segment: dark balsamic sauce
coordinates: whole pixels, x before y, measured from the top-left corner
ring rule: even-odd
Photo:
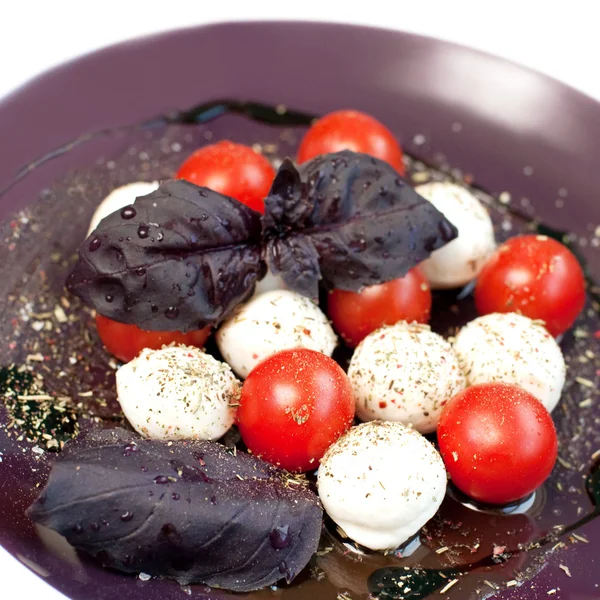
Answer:
[[[533,553],[558,541],[564,536],[577,530],[600,515],[600,462],[596,462],[591,468],[586,480],[586,490],[593,504],[592,511],[570,524],[558,526],[548,533],[513,548],[506,548],[499,554],[495,553],[453,566],[427,567],[416,564],[408,566],[397,566],[393,565],[372,569],[367,579],[368,593],[383,599],[422,599],[435,592],[439,592],[454,579],[476,570],[491,569],[525,553]],[[259,103],[230,100],[218,100],[195,106],[187,110],[172,112],[134,125],[107,129],[85,135],[47,154],[23,168],[6,188],[0,191],[0,197],[31,172],[43,164],[68,152],[85,142],[119,132],[152,130],[171,125],[204,125],[219,117],[229,114],[241,115],[256,122],[269,125],[286,127],[309,126],[318,116]],[[494,199],[497,208],[528,224],[528,230],[554,238],[567,245],[579,259],[585,270],[592,298],[598,302],[599,298],[595,293],[595,283],[591,278],[582,254],[566,232],[555,229],[537,221],[515,207],[502,205]],[[270,539],[274,547],[285,547],[288,533],[282,528],[277,528]],[[444,296],[443,304],[448,305],[448,300],[467,300],[472,290],[467,288],[451,298],[447,293],[439,294],[438,299]],[[168,477],[161,477],[157,484],[169,484]],[[435,166],[417,156],[420,162],[431,168]],[[485,190],[470,183],[471,188],[487,194]],[[146,237],[149,233],[145,231],[138,231],[139,237]],[[172,493],[172,499],[179,500],[179,494]],[[124,513],[121,518],[126,521],[130,514]],[[129,212],[125,209],[124,218],[129,218]]]

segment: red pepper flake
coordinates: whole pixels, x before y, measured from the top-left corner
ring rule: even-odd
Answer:
[[[252,356],[252,357],[254,360],[258,359],[258,354],[254,353]]]
[[[387,403],[384,401],[380,401],[379,404],[379,408],[384,409],[387,407]]]
[[[594,336],[596,339],[600,339],[600,330],[598,330],[594,332]]]
[[[311,335],[311,330],[306,328],[304,328],[303,331],[304,335]]]

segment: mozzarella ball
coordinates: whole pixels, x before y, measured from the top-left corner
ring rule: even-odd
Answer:
[[[309,299],[289,290],[274,290],[254,297],[239,308],[235,315],[225,322],[216,334],[216,340],[221,354],[238,375],[245,378],[258,363],[269,356],[282,350],[296,348],[307,348],[331,356],[337,343],[337,338],[326,317],[316,304]]]
[[[159,188],[159,181],[147,182],[140,181],[127,184],[117,188],[110,193],[100,204],[97,208],[91,220],[87,235],[88,236],[96,229],[102,219],[122,208],[133,204],[136,198],[147,195]]]
[[[431,182],[415,187],[416,191],[434,205],[458,230],[458,237],[443,247],[433,252],[429,259],[421,263],[421,269],[433,289],[439,289],[461,287],[475,278],[494,251],[496,246],[492,222],[488,212],[476,197],[463,187],[449,182]]]
[[[267,292],[279,290],[283,290],[288,289],[282,277],[274,274],[269,270],[266,274],[264,278],[257,282],[255,287],[254,296],[256,296]]]
[[[400,321],[394,325],[381,328],[367,336],[355,350],[347,373],[355,395],[357,416],[363,421],[376,420],[397,421],[412,426],[421,433],[429,433],[435,431],[444,405],[455,395],[466,387],[466,380],[460,368],[457,356],[449,343],[425,325]]]
[[[548,332],[541,323],[515,313],[492,313],[473,320],[460,330],[453,345],[467,379],[468,385],[493,382],[501,382],[517,385],[534,395],[549,411],[553,410],[559,401],[566,377],[566,365],[560,348],[555,340]]]
[[[412,536],[435,515],[444,497],[447,480],[444,464],[439,454],[428,440],[411,428],[400,423],[373,421],[352,428],[327,451],[320,464],[317,483],[319,496],[327,513],[351,539],[370,549],[383,550],[396,548]]]
[[[228,365],[194,347],[171,345],[158,350],[145,349],[134,359],[117,370],[116,379],[118,399],[125,415],[135,430],[146,437],[154,439],[180,439],[217,440],[233,425],[241,387]]]

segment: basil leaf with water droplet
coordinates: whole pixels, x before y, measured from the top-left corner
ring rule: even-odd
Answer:
[[[387,163],[364,154],[343,151],[318,157],[296,168],[289,160],[285,160],[278,172],[266,201],[263,228],[266,245],[266,259],[272,272],[282,276],[289,287],[300,293],[316,298],[320,279],[329,287],[353,291],[401,277],[436,250],[457,237],[458,231],[432,204],[422,197]]]
[[[221,444],[201,441],[169,442],[142,439],[123,429],[88,431],[67,444],[55,462],[47,485],[27,513],[33,520],[60,533],[76,548],[94,556],[106,566],[133,573],[141,572],[173,578],[182,584],[200,582],[208,585],[244,592],[270,585],[283,578],[291,581],[306,565],[317,548],[322,526],[322,510],[317,495],[302,485],[288,485],[284,472],[244,452],[231,453]]]
[[[105,316],[124,323],[134,324],[146,330],[190,330],[216,324],[228,316],[235,306],[250,297],[256,282],[264,273],[264,264],[261,259],[261,234],[260,215],[234,199],[181,180],[164,181],[154,193],[136,199],[133,205],[107,216],[80,248],[78,261],[67,281],[67,288]]]

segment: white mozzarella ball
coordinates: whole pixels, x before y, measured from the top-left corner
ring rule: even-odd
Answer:
[[[337,343],[337,338],[326,317],[316,304],[309,299],[289,290],[275,290],[255,296],[248,302],[238,308],[236,314],[224,323],[216,334],[216,340],[220,351],[225,359],[238,375],[245,378],[258,363],[269,356],[282,350],[296,348],[307,348],[331,356]]]
[[[118,399],[125,415],[130,423],[140,434],[153,439],[184,439],[217,440],[233,425],[241,387],[228,365],[194,347],[171,345],[158,350],[144,349],[136,358],[124,365],[117,371],[116,378]]]
[[[429,326],[401,321],[391,326],[384,327],[368,335],[355,350],[348,371],[355,398],[357,416],[364,421],[379,419],[409,424],[422,433],[429,433],[436,430],[443,406],[455,395],[466,387],[466,380],[460,368],[457,356],[448,341],[430,330]]]
[[[515,313],[493,313],[475,319],[462,328],[455,339],[454,347],[469,385],[493,382],[502,382],[517,385],[538,398],[549,411],[553,410],[559,401],[566,377],[566,365],[560,348],[555,340],[540,322]]]
[[[458,230],[458,237],[447,245],[433,252],[429,259],[421,264],[422,271],[433,289],[460,287],[475,279],[496,247],[492,221],[487,211],[476,197],[465,188],[449,182],[431,182],[415,187],[416,191],[434,205]]]
[[[274,275],[269,269],[263,279],[257,282],[255,287],[254,296],[260,295],[270,291],[283,290],[288,289],[282,277],[278,275]]]
[[[119,187],[112,191],[100,204],[97,208],[91,220],[87,235],[88,236],[96,229],[101,220],[118,210],[134,203],[136,198],[147,195],[159,188],[159,181],[147,182],[140,181],[127,184]]]
[[[351,539],[368,548],[375,550],[393,549],[405,542],[433,517],[444,498],[447,481],[446,471],[441,457],[432,444],[415,430],[400,423],[373,421],[352,428],[330,447],[321,461],[318,473],[318,493],[327,513]]]

